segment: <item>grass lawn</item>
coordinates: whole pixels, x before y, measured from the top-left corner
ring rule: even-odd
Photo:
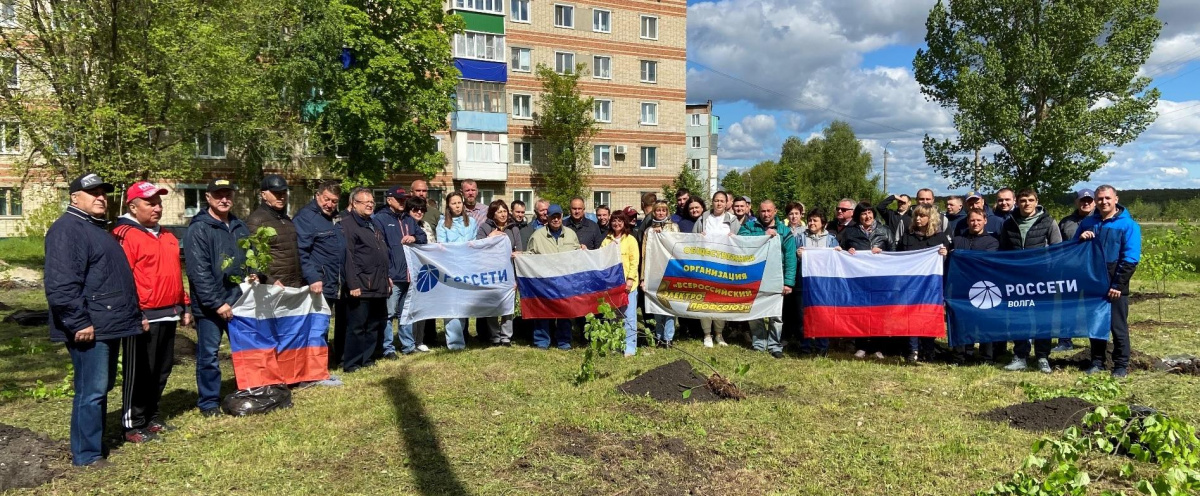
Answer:
[[[963,494],[990,486],[1018,468],[1038,435],[975,418],[975,414],[1025,400],[1020,381],[1065,388],[1082,376],[1078,370],[1060,370],[1051,375],[1003,372],[996,368],[866,362],[844,358],[775,360],[738,346],[706,350],[693,340],[679,344],[700,357],[715,357],[727,372],[744,362],[752,366],[739,385],[750,395],[746,401],[680,405],[623,396],[614,387],[649,369],[682,357],[671,350],[645,350],[636,358],[600,360],[601,379],[578,388],[571,382],[583,352],[542,351],[522,346],[460,352],[437,351],[390,362],[345,377],[345,387],[297,391],[294,408],[259,417],[204,419],[195,410],[194,368],[189,361],[175,367],[163,406],[178,429],[157,442],[122,446],[111,454],[115,466],[102,472],[72,470],[47,485],[15,493],[197,493],[224,492],[276,494],[693,494]],[[62,346],[47,344],[45,329],[0,324],[0,383],[13,390],[62,381],[69,361]],[[1153,354],[1200,352],[1200,296],[1163,300],[1169,324],[1137,324],[1156,317],[1155,302],[1137,303],[1132,312],[1134,348]],[[1200,421],[1199,378],[1136,372],[1123,382],[1130,401],[1159,408],[1195,423]],[[21,397],[0,401],[3,422],[67,440],[70,397],[39,401]],[[0,301],[17,308],[45,307],[40,290],[16,290],[0,293]],[[120,384],[110,396],[110,430],[116,430]],[[1178,292],[1200,293],[1200,281],[1176,283]]]

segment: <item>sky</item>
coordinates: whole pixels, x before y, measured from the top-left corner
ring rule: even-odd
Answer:
[[[923,43],[926,15],[937,0],[688,0],[688,99],[691,104],[712,100],[721,125],[718,149],[721,176],[733,169],[745,170],[763,160],[778,160],[783,141],[791,135],[806,139],[820,133],[833,119],[848,121],[872,157],[875,172],[881,172],[885,145],[888,153],[888,191],[910,193],[927,186],[938,194],[965,193],[967,188],[949,189],[950,182],[926,164],[920,142],[925,133],[938,137],[955,136],[951,111],[925,99],[913,75],[912,60]],[[1200,11],[1193,0],[1160,0],[1158,17],[1165,22],[1152,55],[1142,71],[1162,93],[1157,105],[1158,119],[1135,141],[1115,150],[1110,162],[1077,187],[1110,183],[1120,189],[1167,188],[1200,188]]]

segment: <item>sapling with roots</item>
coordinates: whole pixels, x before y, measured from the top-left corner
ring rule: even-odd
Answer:
[[[277,235],[277,231],[270,227],[259,227],[251,236],[238,240],[238,246],[245,251],[245,260],[240,271],[244,275],[257,273],[269,267],[274,258],[270,255],[270,241]],[[221,270],[227,270],[233,263],[233,258],[226,256],[222,261]],[[229,277],[236,285],[243,282],[238,276],[233,275]]]

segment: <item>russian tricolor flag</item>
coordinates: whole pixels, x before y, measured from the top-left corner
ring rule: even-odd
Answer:
[[[614,243],[596,250],[578,250],[554,254],[523,254],[515,258],[518,288],[522,318],[531,319],[548,319],[581,317],[596,312],[600,300],[606,300],[614,309],[628,305],[628,293],[618,244]]]
[[[233,318],[228,326],[234,371],[239,389],[328,379],[328,349],[325,337],[330,323],[330,311],[322,295],[312,293],[306,288],[285,288],[263,284],[242,284],[243,294],[232,310]]]
[[[862,250],[851,256],[848,252],[829,249],[806,249],[802,256],[802,294],[804,333],[806,337],[945,337],[946,333],[943,288],[943,259],[934,247],[919,251],[872,254]]]

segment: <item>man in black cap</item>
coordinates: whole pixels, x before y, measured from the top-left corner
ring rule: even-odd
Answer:
[[[389,268],[388,273],[393,285],[387,301],[388,318],[383,332],[382,357],[389,360],[399,358],[396,352],[392,323],[395,319],[396,331],[401,341],[401,353],[407,355],[415,352],[418,343],[414,342],[412,326],[400,324],[405,297],[409,288],[408,268],[402,245],[423,244],[427,243],[427,235],[413,219],[405,214],[405,203],[408,199],[406,190],[396,185],[385,193],[387,208],[373,214],[372,219],[382,231],[389,250]]]
[[[139,308],[137,288],[124,252],[119,244],[106,230],[107,195],[115,188],[95,174],[86,174],[69,183],[70,203],[65,213],[48,229],[45,240],[45,291],[49,308],[51,341],[65,343],[74,367],[72,414],[70,424],[70,444],[73,465],[102,467],[108,464],[103,444],[108,393],[115,384],[120,339],[138,335],[149,327]]]
[[[299,260],[297,230],[287,212],[288,184],[284,178],[276,174],[268,174],[261,180],[261,202],[259,207],[247,217],[245,222],[251,233],[255,233],[261,228],[267,227],[275,229],[276,235],[269,240],[271,262],[265,270],[260,269],[258,275],[259,280],[264,283],[290,287],[303,287],[305,284]]]
[[[228,179],[214,179],[208,184],[206,192],[207,209],[194,215],[187,230],[184,247],[191,304],[197,332],[196,361],[196,374],[199,397],[198,406],[203,416],[220,416],[219,401],[221,374],[217,356],[222,333],[228,334],[228,322],[233,318],[232,307],[242,294],[238,281],[244,279],[245,252],[237,243],[251,234],[244,223],[230,212],[233,205],[234,186]]]

